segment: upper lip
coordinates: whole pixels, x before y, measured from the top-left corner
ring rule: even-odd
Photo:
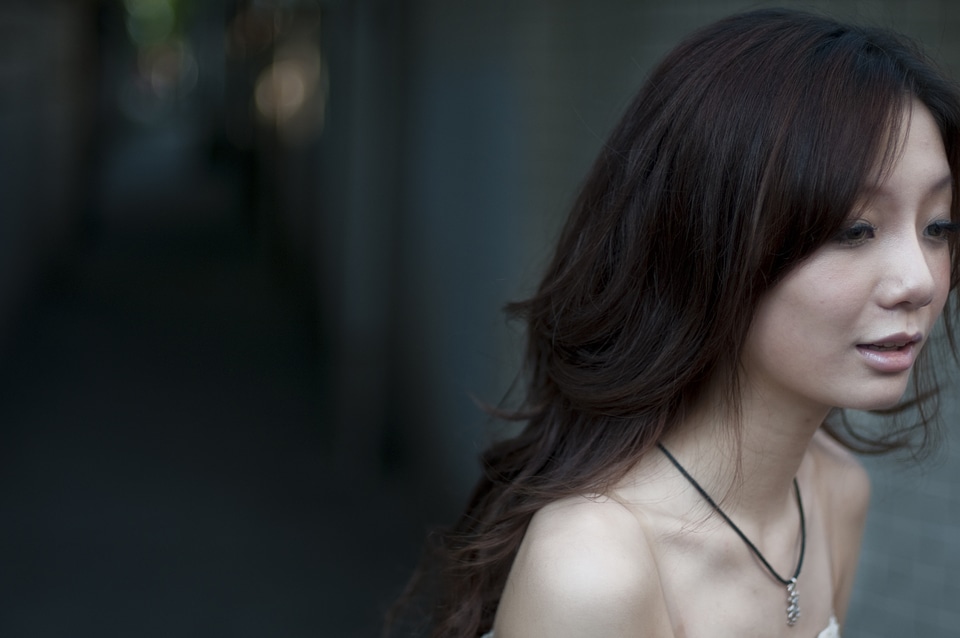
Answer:
[[[920,342],[923,337],[922,333],[911,333],[902,332],[890,335],[862,343],[859,345],[892,346],[896,346],[901,347],[910,344]]]

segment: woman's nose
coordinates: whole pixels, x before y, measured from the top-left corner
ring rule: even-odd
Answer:
[[[937,288],[937,278],[942,269],[938,268],[937,260],[944,260],[949,263],[949,251],[927,248],[923,245],[924,239],[920,237],[896,242],[896,244],[886,248],[887,252],[885,282],[881,304],[891,309],[899,307],[918,308],[931,304]]]

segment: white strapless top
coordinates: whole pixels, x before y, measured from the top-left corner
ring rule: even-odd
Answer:
[[[836,618],[832,615],[830,618],[828,626],[818,634],[817,638],[841,638],[839,630],[839,626]],[[494,632],[490,631],[482,636],[481,638],[494,638]]]
[[[817,638],[841,638],[838,623],[835,616],[831,615],[828,627],[819,633]]]

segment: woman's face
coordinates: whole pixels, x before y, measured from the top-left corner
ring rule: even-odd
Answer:
[[[915,99],[903,127],[904,140],[901,155],[861,210],[854,213],[842,232],[795,268],[763,298],[759,306],[745,344],[742,363],[746,384],[772,405],[819,409],[838,407],[874,409],[895,405],[904,393],[910,371],[944,305],[949,291],[950,253],[947,237],[956,230],[950,218],[952,179],[939,131],[929,111]]]

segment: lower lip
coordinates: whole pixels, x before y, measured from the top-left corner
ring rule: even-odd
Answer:
[[[861,354],[868,365],[879,372],[888,373],[897,373],[908,371],[915,361],[918,348],[916,343],[910,343],[901,348],[889,350],[877,350],[857,345],[857,349]]]

